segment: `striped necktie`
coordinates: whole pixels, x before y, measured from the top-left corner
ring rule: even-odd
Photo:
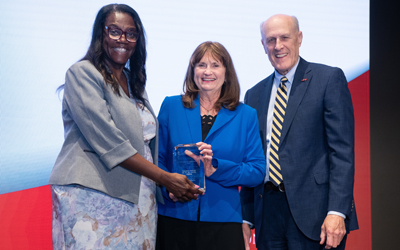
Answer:
[[[287,102],[287,88],[285,84],[288,80],[285,76],[283,76],[280,83],[279,87],[277,91],[275,103],[274,107],[273,120],[272,130],[271,137],[271,143],[269,161],[269,178],[277,187],[283,180],[281,168],[279,161],[279,157],[278,153],[280,140],[285,113]]]

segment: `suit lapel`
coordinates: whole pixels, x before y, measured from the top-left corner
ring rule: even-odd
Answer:
[[[257,114],[259,122],[259,128],[261,131],[260,135],[262,139],[262,144],[264,152],[264,155],[267,151],[266,139],[267,135],[267,123],[268,111],[271,95],[272,87],[274,78],[274,74],[273,72],[270,76],[265,79],[263,91],[260,91],[259,105],[258,106],[257,110]]]
[[[234,111],[229,111],[229,110],[225,108],[221,108],[221,110],[219,111],[215,121],[212,127],[205,140],[206,141],[211,135],[217,131],[226,124],[230,122],[236,115],[237,113],[237,109]]]
[[[300,57],[300,61],[296,71],[292,86],[290,93],[289,101],[287,106],[286,113],[282,130],[281,140],[279,141],[284,141],[286,135],[291,125],[298,108],[303,98],[311,80],[312,76],[312,71],[308,67],[309,63]]]
[[[274,73],[273,73],[265,80],[264,85],[265,86],[259,96],[260,96],[259,101],[260,115],[262,115],[262,121],[263,119],[265,124],[266,122],[268,112],[268,110],[271,94],[274,77]]]
[[[196,143],[202,141],[201,118],[199,97],[197,95],[197,97],[194,101],[196,106],[193,108],[184,108],[187,122],[191,139],[191,143]]]
[[[254,106],[252,106],[256,108],[259,122],[260,129],[266,137],[267,132],[267,128],[266,121],[267,123],[268,110],[271,94],[274,76],[273,72],[271,75],[264,80],[264,88],[259,93],[258,98],[254,101],[256,102]],[[263,144],[263,148],[265,149],[265,138],[262,140]]]
[[[201,117],[200,108],[200,100],[198,96],[194,100],[196,107],[191,109],[185,108],[185,114],[189,129],[192,142],[195,143],[202,141]],[[222,127],[229,122],[236,116],[237,112],[235,111],[232,112],[225,108],[221,108],[213,125],[205,140]]]
[[[267,132],[266,123],[267,119],[269,102],[271,94],[272,86],[274,76],[274,72],[266,78],[256,85],[256,87],[250,90],[246,93],[244,103],[256,109],[259,125],[260,135],[264,152],[266,152],[266,130]],[[261,87],[257,87],[259,83]]]

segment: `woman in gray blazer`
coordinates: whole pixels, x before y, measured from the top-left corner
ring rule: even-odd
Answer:
[[[94,23],[91,43],[87,53],[83,59],[70,67],[66,74],[66,81],[62,87],[64,91],[62,106],[62,115],[64,124],[65,140],[50,177],[53,202],[53,249],[154,249],[156,229],[157,211],[156,197],[157,183],[164,186],[182,201],[195,200],[200,192],[185,176],[166,172],[157,167],[158,148],[158,122],[148,100],[145,90],[146,74],[145,67],[146,53],[144,29],[138,14],[131,7],[121,4],[111,4],[100,9]]]

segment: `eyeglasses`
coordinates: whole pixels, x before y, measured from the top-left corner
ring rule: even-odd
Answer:
[[[133,43],[137,41],[139,36],[139,34],[135,31],[133,30],[123,31],[120,29],[115,27],[111,27],[105,26],[106,31],[107,30],[109,38],[114,39],[112,40],[117,40],[121,38],[124,33],[125,35],[125,39],[129,42]]]

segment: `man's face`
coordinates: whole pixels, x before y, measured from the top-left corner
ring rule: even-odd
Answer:
[[[262,29],[262,43],[272,65],[281,75],[286,75],[292,67],[296,65],[299,57],[299,49],[301,45],[302,39],[302,32],[297,30],[294,21],[292,17],[284,15],[277,15],[270,18],[263,24]]]

